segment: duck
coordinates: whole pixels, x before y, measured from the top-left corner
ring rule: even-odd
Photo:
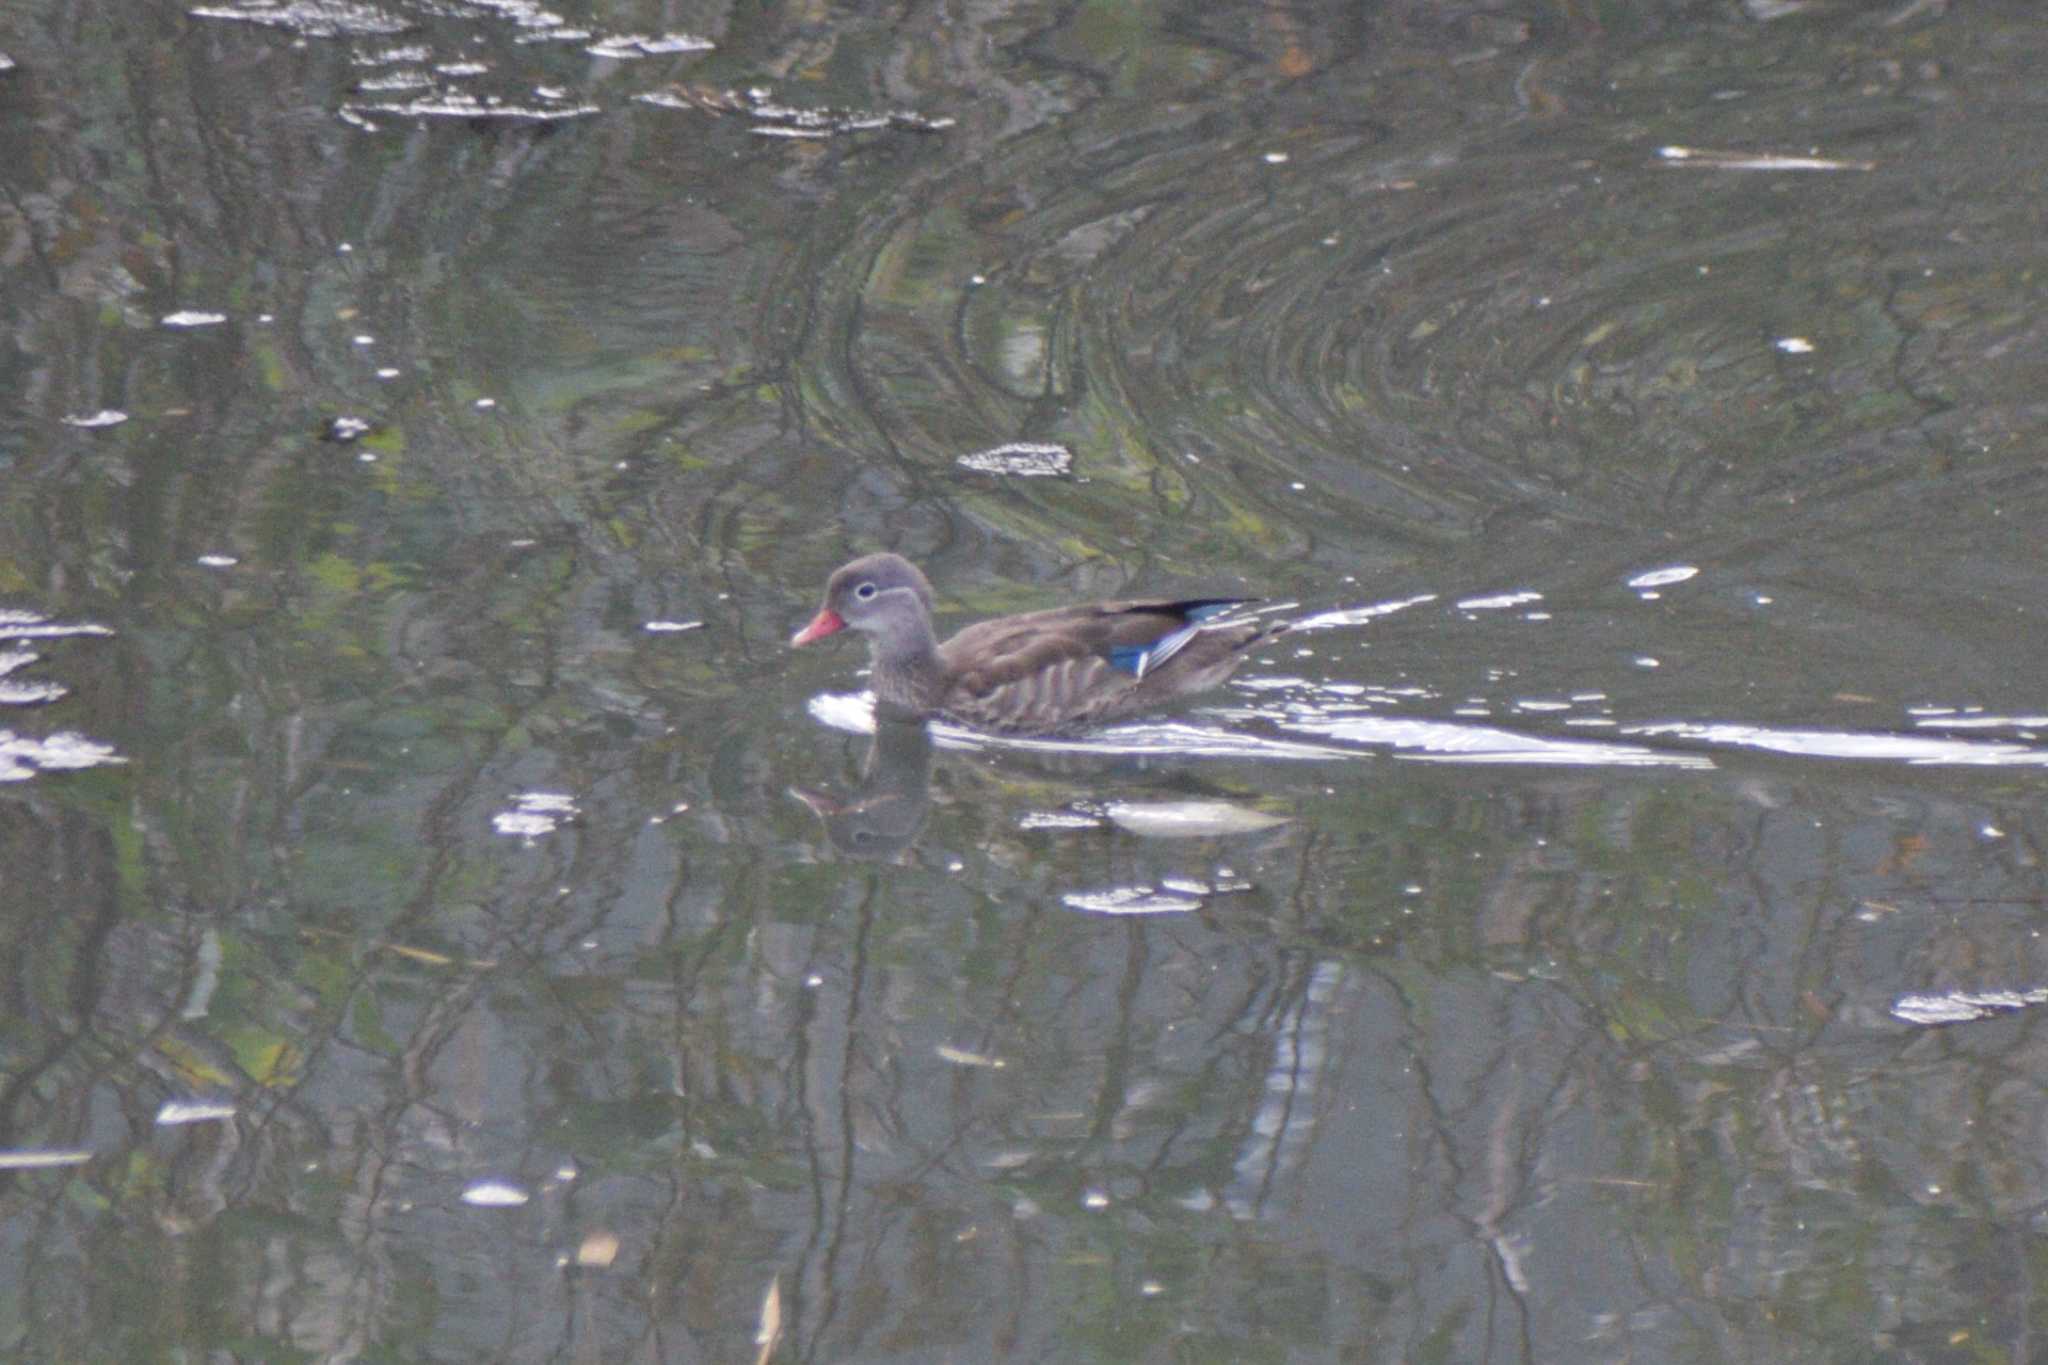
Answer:
[[[1061,735],[1123,719],[1225,681],[1254,647],[1286,629],[1285,623],[1216,619],[1259,599],[1234,597],[1108,601],[1052,608],[975,623],[939,643],[930,619],[936,597],[925,575],[910,561],[890,552],[856,558],[830,574],[818,613],[789,640],[799,648],[851,629],[866,637],[871,657],[870,685],[880,707],[897,716],[924,720],[939,718],[989,733],[1025,736]]]

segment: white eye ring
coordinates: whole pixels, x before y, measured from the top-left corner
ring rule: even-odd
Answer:
[[[873,582],[863,582],[856,587],[854,594],[857,599],[864,601],[874,598],[877,594],[878,589]]]

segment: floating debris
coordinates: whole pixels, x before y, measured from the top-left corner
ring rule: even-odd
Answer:
[[[162,317],[159,322],[166,327],[180,329],[196,328],[217,325],[227,321],[226,314],[191,310],[182,310]]]
[[[1160,885],[1162,890],[1179,894],[1206,897],[1217,895],[1242,893],[1253,889],[1253,883],[1238,877],[1227,868],[1218,868],[1215,881],[1203,881],[1191,878],[1162,878]]]
[[[1471,612],[1508,609],[1529,603],[1543,600],[1543,593],[1533,590],[1516,590],[1498,594],[1468,598],[1454,603],[1457,610]]]
[[[240,562],[238,556],[216,553],[211,553],[198,556],[196,562],[203,567],[222,569],[234,567]]]
[[[158,1111],[155,1121],[159,1126],[173,1126],[233,1118],[238,1111],[233,1103],[206,1101],[167,1101]]]
[[[593,1230],[585,1235],[579,1245],[575,1259],[578,1266],[601,1268],[610,1266],[616,1258],[621,1246],[620,1238],[615,1234],[605,1230]]]
[[[431,77],[418,71],[401,71],[378,77],[367,78],[357,83],[354,88],[356,93],[378,95],[403,93],[432,87],[434,83]]]
[[[953,128],[957,121],[950,117],[931,117],[908,111],[865,111],[828,107],[804,108],[778,103],[768,88],[722,89],[701,85],[677,84],[636,96],[637,101],[665,108],[692,108],[717,115],[734,114],[750,119],[757,125],[749,131],[761,136],[822,139],[846,133],[890,128],[915,132],[934,133]]]
[[[263,0],[251,0],[245,4],[197,6],[187,11],[190,17],[234,21],[284,29],[306,37],[369,36],[402,32],[413,26],[411,21],[395,16],[376,6],[344,0],[289,0],[285,3],[267,3]]]
[[[608,37],[590,45],[585,50],[593,55],[614,59],[636,59],[641,57],[713,50],[717,45],[708,39],[685,33],[671,33],[657,37],[637,34]]]
[[[705,624],[702,620],[688,621],[651,620],[644,623],[643,628],[647,633],[677,633],[701,629]]]
[[[1658,157],[1667,164],[1737,171],[1873,171],[1876,165],[1874,161],[1845,160],[1809,155],[1804,156],[1749,153],[1691,148],[1680,146],[1665,146],[1658,150]]]
[[[424,45],[408,45],[388,48],[373,52],[358,51],[351,56],[351,64],[358,66],[374,66],[404,63],[425,63],[432,59],[432,49]]]
[[[82,1149],[14,1149],[0,1151],[0,1170],[24,1170],[57,1168],[83,1164],[91,1159],[92,1152]]]
[[[1000,1057],[974,1052],[941,1043],[935,1049],[935,1053],[940,1059],[956,1065],[990,1069],[1004,1069],[1008,1063]]]
[[[757,1365],[767,1365],[774,1356],[783,1336],[783,1316],[778,1275],[772,1278],[763,1298],[754,1342],[759,1349],[755,1360]]]
[[[1775,348],[1787,354],[1809,354],[1815,349],[1812,341],[1803,337],[1789,336],[1780,338],[1773,342]]]
[[[340,112],[344,120],[368,131],[377,130],[372,115],[382,115],[406,119],[444,119],[483,120],[528,124],[548,124],[587,117],[601,111],[597,105],[513,104],[495,96],[478,97],[462,92],[452,92],[403,102],[344,104]]]
[[[1627,580],[1627,587],[1638,590],[1657,588],[1689,580],[1701,572],[1696,566],[1677,565],[1641,573]]]
[[[52,622],[37,613],[20,609],[0,608],[0,638],[24,639],[37,638],[56,638],[78,636],[111,636],[115,634],[114,629],[94,623],[64,623]]]
[[[957,457],[957,466],[976,472],[1023,477],[1046,477],[1063,476],[1071,472],[1073,454],[1065,446],[1047,443],[1015,442]]]
[[[492,818],[493,827],[498,833],[523,837],[529,839],[554,832],[564,823],[580,814],[573,797],[563,793],[530,792],[515,795],[513,810],[496,814]]]
[[[88,768],[127,763],[109,746],[91,741],[74,732],[60,732],[39,739],[0,729],[0,782],[24,781],[44,771]]]
[[[39,682],[6,681],[4,675],[38,660],[40,656],[32,652],[22,651],[0,652],[0,705],[20,706],[46,704],[68,695],[69,689],[57,683]]]
[[[336,416],[329,419],[322,431],[322,440],[339,443],[351,443],[372,430],[372,422],[352,416]]]
[[[466,1188],[460,1195],[462,1202],[479,1207],[519,1207],[529,1202],[530,1195],[521,1188],[503,1181],[483,1181]]]
[[[1910,995],[1899,998],[1890,1009],[1893,1016],[1907,1023],[1933,1025],[1976,1021],[2048,1002],[2048,989],[2036,988],[2024,991],[1951,992]]]
[[[518,44],[530,44],[548,42],[587,42],[595,36],[592,30],[580,28],[558,27],[541,31],[520,34],[513,40]],[[559,16],[548,16],[555,19]]]
[[[122,411],[113,409],[103,409],[90,414],[77,414],[65,416],[59,419],[64,425],[84,429],[93,429],[110,427],[128,421],[128,414]]]
[[[1201,908],[1201,898],[1171,892],[1150,886],[1130,886],[1087,892],[1068,893],[1062,896],[1062,903],[1068,908],[1086,913],[1113,916],[1125,916],[1187,913]]]

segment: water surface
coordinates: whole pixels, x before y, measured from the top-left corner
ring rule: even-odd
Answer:
[[[1019,6],[970,10],[381,4],[28,5],[0,20],[0,393],[0,928],[9,946],[0,1083],[0,1341],[23,1359],[1704,1360],[2022,1359],[2036,1335],[2047,1071],[2028,1042],[2043,1002],[2044,611],[2042,25],[2030,4]],[[1093,594],[1249,592],[1301,623],[1216,693],[1087,740],[1036,744],[873,724],[853,648],[785,649],[836,563],[884,546],[915,557],[939,587],[944,625]]]

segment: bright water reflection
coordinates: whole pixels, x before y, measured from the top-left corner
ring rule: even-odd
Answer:
[[[21,1358],[755,1359],[875,1360],[2018,1359],[2045,1328],[2031,1251],[2048,1194],[2042,1007],[2043,327],[2037,99],[2048,39],[2032,4],[1014,6],[948,10],[359,3],[156,8],[33,0],[0,23],[0,244],[9,338],[0,358],[0,925],[9,947],[0,1083],[0,1342]],[[1302,622],[1227,689],[1078,744],[869,729],[850,654],[793,657],[782,644],[834,563],[886,545],[930,570],[948,623],[1073,598],[1170,589],[1261,594]]]

